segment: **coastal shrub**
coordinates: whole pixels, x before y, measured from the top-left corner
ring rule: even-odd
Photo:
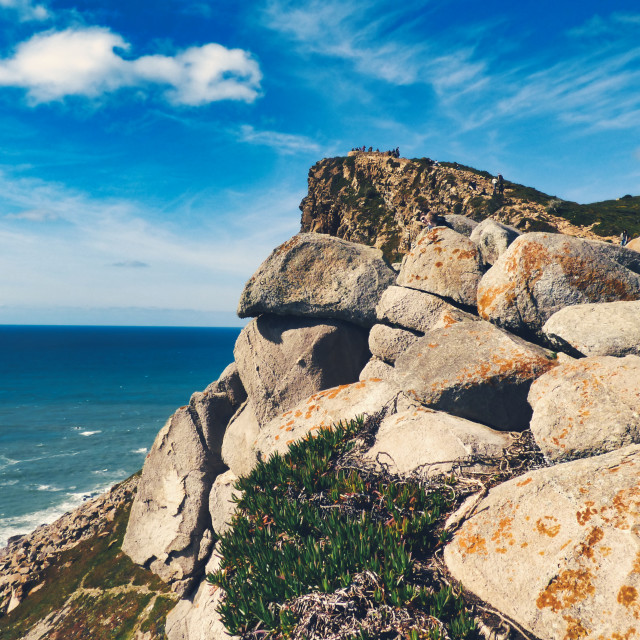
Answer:
[[[273,638],[287,637],[295,628],[299,617],[287,603],[310,592],[328,594],[349,587],[358,573],[375,576],[372,598],[380,607],[407,608],[423,611],[433,639],[440,638],[442,628],[454,640],[466,638],[474,628],[459,589],[447,585],[425,584],[418,579],[414,557],[426,557],[445,542],[445,536],[438,530],[444,512],[452,505],[451,493],[441,490],[427,490],[416,484],[394,482],[383,476],[374,477],[356,468],[335,468],[336,460],[351,451],[364,420],[360,418],[323,430],[291,445],[284,456],[276,453],[236,483],[236,489],[241,492],[231,529],[219,540],[222,559],[219,571],[207,577],[210,582],[224,589],[226,596],[217,610],[230,633],[240,635],[260,630]]]

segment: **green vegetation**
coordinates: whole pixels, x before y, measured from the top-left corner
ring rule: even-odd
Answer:
[[[127,640],[133,636],[133,629],[138,622],[145,621],[159,633],[151,638],[164,638],[164,618],[151,618],[158,614],[165,615],[176,604],[168,586],[152,573],[136,565],[120,551],[131,507],[129,503],[119,508],[114,519],[103,532],[58,555],[42,575],[44,586],[30,596],[18,607],[0,620],[0,640],[16,640],[24,636],[30,628],[50,614],[56,614],[55,624],[46,637],[51,640],[66,640],[89,637],[93,640]],[[151,612],[144,611],[155,594],[165,594],[158,597]],[[135,585],[147,587],[136,591]],[[98,589],[97,593],[88,589]]]
[[[391,608],[422,612],[429,635],[419,635],[416,627],[410,637],[442,638],[441,629],[445,629],[452,640],[467,638],[474,628],[458,589],[422,579],[415,558],[426,558],[446,540],[440,526],[443,512],[453,505],[448,491],[426,490],[415,484],[394,482],[352,467],[345,469],[336,468],[337,461],[352,449],[364,421],[358,419],[323,431],[291,445],[284,456],[275,454],[237,482],[236,488],[242,492],[232,529],[221,538],[221,570],[208,576],[209,581],[223,588],[227,596],[218,609],[227,628],[233,634],[248,633],[257,629],[267,630],[272,638],[289,637],[300,620],[290,602],[311,592],[328,594],[349,587],[359,573],[370,572],[377,577],[371,597],[382,611]],[[363,630],[359,637],[369,637]],[[402,630],[412,632],[411,626]]]
[[[619,235],[623,229],[627,229],[630,237],[640,236],[640,196],[626,196],[618,200],[610,200],[583,205],[573,202],[553,199],[549,207],[549,213],[565,218],[575,225],[582,226],[594,225],[592,231],[601,236]]]

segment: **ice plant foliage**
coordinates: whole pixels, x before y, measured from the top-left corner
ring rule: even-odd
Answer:
[[[417,574],[414,556],[426,557],[444,542],[444,535],[438,533],[442,513],[451,507],[452,498],[443,490],[426,490],[416,484],[394,482],[382,477],[376,479],[356,468],[335,468],[335,461],[352,449],[364,420],[359,418],[333,427],[292,444],[285,455],[274,454],[237,482],[236,488],[241,492],[232,528],[220,540],[222,560],[219,571],[208,576],[210,582],[224,589],[226,596],[217,609],[231,634],[246,634],[259,629],[273,638],[291,637],[299,618],[287,604],[291,600],[313,592],[328,594],[349,587],[357,573],[368,572],[377,577],[371,598],[379,607],[416,610],[429,622],[428,629],[410,631],[410,637],[438,639],[449,636],[452,640],[467,638],[474,627],[459,591],[452,587],[425,583]],[[367,637],[367,630],[361,629],[360,636]]]

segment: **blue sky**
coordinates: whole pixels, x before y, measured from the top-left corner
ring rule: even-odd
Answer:
[[[352,146],[399,147],[403,156],[456,161],[485,169],[566,199],[587,202],[640,193],[640,10],[636,2],[552,2],[333,0],[261,0],[240,2],[191,0],[122,1],[0,0],[0,324],[238,325],[234,310],[245,281],[275,246],[298,231],[308,168],[322,157],[344,155]]]

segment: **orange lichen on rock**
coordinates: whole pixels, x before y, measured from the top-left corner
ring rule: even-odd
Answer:
[[[556,518],[552,516],[544,516],[538,519],[536,523],[536,529],[541,535],[545,535],[552,538],[558,535],[561,528],[561,524],[549,524],[552,522],[558,523]]]
[[[563,571],[553,579],[543,591],[538,596],[536,603],[538,609],[548,608],[557,613],[585,600],[589,596],[596,592],[592,582],[592,576],[590,571],[585,569],[580,569],[570,570],[568,569]]]
[[[632,586],[624,585],[620,589],[617,597],[617,601],[622,605],[628,608],[633,606],[637,602],[638,596],[638,592],[636,588]]]

